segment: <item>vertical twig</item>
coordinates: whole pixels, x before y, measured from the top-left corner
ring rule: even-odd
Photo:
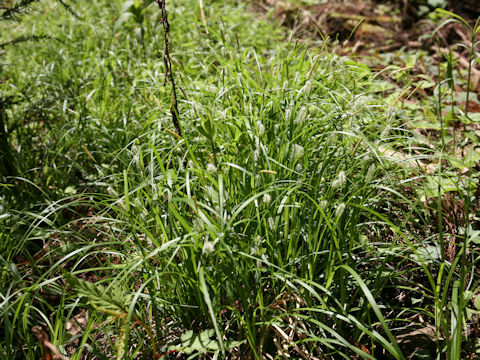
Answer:
[[[200,12],[202,23],[205,29],[207,35],[209,35],[209,31],[207,25],[204,11],[203,4],[203,0],[199,0]]]
[[[172,116],[173,123],[177,134],[181,137],[182,135],[181,129],[179,121],[179,114],[178,109],[176,88],[175,83],[171,62],[169,51],[169,35],[170,25],[168,19],[166,8],[166,0],[155,0],[161,9],[162,17],[161,21],[163,25],[164,31],[164,36],[165,48],[164,53],[165,75],[164,84],[165,86],[169,78],[172,85],[172,89],[173,93],[172,98],[172,104],[170,108],[170,112]]]

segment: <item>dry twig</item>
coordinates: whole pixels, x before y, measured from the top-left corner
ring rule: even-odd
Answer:
[[[172,97],[172,104],[170,110],[172,117],[173,122],[176,132],[179,136],[183,136],[182,135],[181,129],[179,121],[179,114],[178,109],[176,87],[174,77],[173,75],[171,61],[169,51],[169,37],[170,25],[168,21],[168,17],[166,9],[166,0],[155,0],[161,9],[162,17],[162,22],[164,30],[164,38],[165,46],[164,55],[165,73],[164,86],[168,80],[169,77],[172,85],[173,96]]]

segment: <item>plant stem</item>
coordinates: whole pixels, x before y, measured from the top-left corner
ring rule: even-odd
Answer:
[[[164,37],[165,47],[164,54],[165,74],[165,78],[164,82],[165,86],[168,78],[169,78],[172,85],[172,89],[173,93],[172,98],[172,104],[170,110],[172,117],[173,122],[176,132],[180,136],[182,136],[181,125],[180,127],[178,105],[175,81],[172,69],[171,60],[169,52],[169,37],[170,25],[168,21],[168,15],[166,9],[166,0],[156,0],[161,10],[162,16],[162,22],[164,30]]]

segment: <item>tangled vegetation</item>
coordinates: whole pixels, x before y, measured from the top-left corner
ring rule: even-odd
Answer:
[[[377,72],[357,60],[334,52],[339,43],[332,41],[300,41],[283,28],[248,11],[248,3],[237,1],[99,1],[84,3],[24,1],[0,1],[0,20],[15,6],[24,4],[30,13],[0,24],[0,144],[2,151],[0,186],[0,358],[13,359],[57,358],[62,359],[188,359],[192,358],[265,359],[473,359],[480,353],[479,322],[480,167],[478,115],[470,107],[477,95],[467,86],[463,99],[456,99],[455,83],[469,80],[478,60],[478,25],[446,11],[438,12],[446,22],[456,21],[471,32],[469,72],[459,71],[451,51],[438,66],[438,84],[394,86],[396,78],[409,70],[389,67]],[[418,88],[432,91],[422,102],[409,101]],[[169,59],[165,59],[165,30],[169,31]],[[160,9],[166,4],[170,29]],[[37,40],[14,45],[12,39]]]

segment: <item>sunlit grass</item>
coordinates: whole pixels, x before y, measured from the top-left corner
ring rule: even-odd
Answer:
[[[205,8],[210,33],[206,36],[196,1],[168,3],[174,72],[179,88],[179,113],[185,137],[176,138],[170,116],[171,89],[163,84],[163,37],[155,5],[148,9],[143,45],[134,36],[132,21],[114,29],[122,5],[118,2],[78,5],[84,20],[73,20],[51,5],[23,25],[56,34],[60,41],[15,48],[6,54],[7,72],[26,99],[11,115],[19,123],[29,114],[29,125],[16,132],[23,166],[12,191],[2,190],[0,224],[2,276],[1,297],[1,357],[38,358],[42,348],[30,330],[36,325],[44,326],[54,347],[72,359],[148,358],[173,351],[199,355],[258,359],[287,356],[313,358],[408,358],[414,350],[402,343],[400,334],[431,326],[435,329],[430,338],[439,357],[450,348],[448,335],[457,330],[458,298],[461,251],[468,251],[469,261],[461,262],[473,273],[466,293],[473,301],[478,283],[473,271],[477,256],[474,248],[455,250],[451,258],[442,257],[435,214],[428,199],[422,199],[425,174],[418,161],[430,160],[438,155],[400,122],[395,103],[385,104],[375,76],[356,63],[324,51],[320,44],[299,44],[289,40],[281,30],[256,19],[242,4],[215,2]],[[71,327],[78,322],[82,330],[72,335]],[[199,340],[189,347],[185,336]]]

